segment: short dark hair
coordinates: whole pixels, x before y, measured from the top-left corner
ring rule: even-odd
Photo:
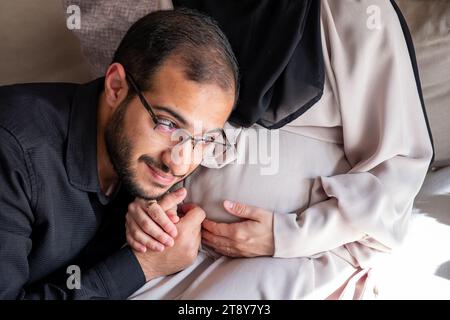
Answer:
[[[112,63],[116,62],[122,64],[127,72],[131,73],[139,88],[144,91],[150,89],[152,84],[152,77],[157,70],[169,57],[177,59],[183,67],[187,79],[201,83],[215,83],[225,90],[235,89],[235,104],[238,97],[239,87],[239,74],[237,61],[228,40],[217,24],[212,18],[192,9],[178,8],[173,10],[155,11],[143,17],[133,24],[127,32],[115,53]],[[134,97],[135,93],[131,89],[128,98]]]

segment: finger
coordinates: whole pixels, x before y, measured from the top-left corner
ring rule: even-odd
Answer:
[[[226,211],[238,217],[245,219],[249,219],[259,221],[260,217],[259,210],[255,210],[258,209],[241,203],[227,200],[225,200],[223,204]]]
[[[139,199],[141,198],[136,198],[135,201],[128,206],[128,210],[127,217],[132,216],[137,222],[146,223],[141,221],[146,219],[146,217],[150,216],[148,208],[149,205],[151,208],[152,212],[155,216],[155,220],[157,220],[160,215],[162,218],[158,220],[168,229],[168,236],[175,237],[177,234],[176,226],[173,223],[178,222],[176,218],[174,219],[170,219],[165,212],[158,209],[159,205],[155,202],[150,204],[147,200]]]
[[[177,236],[177,229],[175,225],[171,220],[167,214],[157,203],[152,203],[147,209],[146,207],[146,211],[149,217],[159,226],[171,237],[173,237],[173,238]],[[156,238],[156,236],[152,234],[149,234],[152,236]]]
[[[205,219],[202,223],[202,227],[212,233],[219,236],[230,238],[234,238],[235,228],[235,224],[233,223],[228,224],[226,223],[217,223],[208,219]]]
[[[243,257],[243,255],[242,254],[238,252],[233,250],[234,249],[214,249],[214,251],[224,256],[227,256],[233,258]]]
[[[182,219],[181,217],[181,221],[185,221],[184,222],[194,226],[198,226],[202,223],[206,216],[204,210],[197,206],[195,206],[195,207],[188,211]]]
[[[185,198],[187,194],[187,192],[185,188],[181,188],[177,190],[176,191],[165,194],[158,202],[163,211],[166,211],[174,207],[175,207],[182,202]]]
[[[179,216],[173,213],[170,213],[170,211],[167,212],[169,218],[172,222],[173,223],[175,224],[179,222],[180,218],[178,217]]]
[[[234,242],[229,239],[224,237],[218,236],[206,230],[202,230],[201,234],[202,238],[202,240],[205,240],[215,245],[213,247],[218,248],[235,247]]]
[[[176,224],[178,221],[179,223],[179,218],[177,212],[177,207],[174,207],[166,211],[167,214],[171,221]]]
[[[140,243],[139,243],[133,239],[127,229],[126,234],[126,239],[128,244],[129,244],[131,248],[139,252],[145,253],[147,250],[146,246]]]
[[[136,225],[131,225],[130,223],[130,228],[126,229],[128,230],[127,239],[128,243],[134,247],[135,246],[137,247],[136,243],[137,244],[144,247],[154,251],[158,251],[161,252],[164,250],[164,246],[160,243],[156,241],[146,234]],[[146,250],[142,252],[146,252]]]
[[[169,246],[173,246],[174,240],[170,235],[163,231],[163,230],[158,224],[153,221],[153,217],[151,213],[147,213],[140,207],[138,214],[133,218],[139,228],[143,230],[144,233],[158,241],[163,245]],[[164,211],[165,218],[169,220]],[[169,223],[173,224],[172,222]],[[154,206],[157,207],[157,205]]]
[[[212,248],[213,248],[214,251],[222,255],[230,257],[238,257],[242,256],[240,253],[233,248],[230,247],[224,248],[215,247],[214,244],[211,243],[206,240],[203,240],[202,243]]]

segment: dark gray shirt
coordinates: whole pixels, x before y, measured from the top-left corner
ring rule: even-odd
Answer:
[[[99,96],[103,88],[103,78],[84,85],[70,84],[28,84],[0,87],[0,299],[124,299],[145,283],[145,278],[139,263],[129,247],[125,245],[124,217],[128,203],[133,199],[123,190],[119,190],[111,199],[101,193],[98,179],[96,154],[97,108]],[[81,289],[72,289],[76,278],[67,279],[74,271],[67,272],[67,267],[77,265],[81,271]]]

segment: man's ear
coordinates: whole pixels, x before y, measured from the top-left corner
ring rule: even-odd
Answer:
[[[113,109],[115,109],[127,96],[129,88],[126,79],[126,73],[124,67],[119,63],[113,63],[108,67],[105,78],[104,90],[105,94],[105,98],[107,105]]]

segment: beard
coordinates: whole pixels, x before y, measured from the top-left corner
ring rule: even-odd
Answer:
[[[125,115],[130,99],[125,99],[118,107],[112,116],[110,121],[107,126],[105,132],[105,142],[107,151],[111,162],[121,182],[127,190],[132,196],[148,200],[156,199],[162,196],[166,191],[156,195],[148,194],[143,187],[139,185],[136,172],[132,168],[132,144],[129,138],[125,135],[124,124]],[[147,164],[155,167],[166,173],[170,172],[170,169],[165,165],[157,161],[148,155],[141,155],[138,160]]]

